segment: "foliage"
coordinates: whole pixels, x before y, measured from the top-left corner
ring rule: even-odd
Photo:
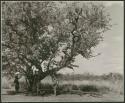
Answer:
[[[47,1],[49,2],[2,2],[2,55],[3,69],[10,73],[9,74],[13,75],[17,70],[27,77],[30,88],[34,82],[34,78],[32,70],[32,66],[35,66],[39,71],[38,76],[39,74],[38,80],[40,81],[48,75],[52,75],[56,76],[56,72],[63,68],[67,67],[72,69],[77,66],[71,64],[75,61],[75,57],[80,54],[87,59],[93,57],[92,53],[92,49],[97,46],[103,37],[102,33],[106,31],[110,28],[110,20],[107,14],[103,5],[91,3],[85,4],[83,3],[81,7],[76,3],[67,4],[61,8],[57,6],[58,2],[53,2]]]

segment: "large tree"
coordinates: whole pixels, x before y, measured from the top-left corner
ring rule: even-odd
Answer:
[[[3,70],[5,69],[10,74],[19,71],[24,74],[28,81],[29,86],[31,90],[32,88],[34,78],[32,68],[34,65],[39,71],[39,76],[38,81],[43,79],[49,75],[53,76],[57,71],[66,67],[72,69],[76,66],[72,64],[75,60],[75,57],[80,54],[84,58],[88,59],[93,57],[92,52],[93,48],[97,46],[99,42],[103,40],[103,33],[109,29],[110,25],[110,19],[105,9],[104,5],[100,4],[88,3],[73,3],[53,2],[47,1],[49,2],[2,2],[2,64]]]

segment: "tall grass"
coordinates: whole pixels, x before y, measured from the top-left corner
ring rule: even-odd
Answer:
[[[110,77],[109,73],[108,75],[103,75],[99,76],[89,75],[89,79],[87,75],[82,76],[87,78],[82,79],[84,80],[80,79],[80,80],[76,78],[77,79],[68,78],[68,76],[64,77],[66,78],[64,79],[61,77],[59,77],[59,84],[57,88],[57,94],[63,94],[70,93],[71,90],[78,90],[84,92],[96,92],[107,93],[112,92],[120,94],[124,94],[124,86],[123,77],[121,75],[117,76],[118,77],[114,79]],[[44,94],[52,94],[54,93],[53,89],[53,85],[50,76],[49,78],[42,80],[40,86],[40,90],[41,88],[44,92]],[[2,88],[11,88],[11,85],[9,84],[13,84],[13,80],[9,81],[4,77],[2,79]],[[20,91],[25,91],[27,86],[26,83],[25,78],[23,78],[19,80],[20,82]],[[92,78],[95,77],[94,79]],[[70,76],[71,78],[71,75]]]
[[[68,94],[73,93],[71,92],[75,90],[76,95],[78,92],[79,91],[84,93],[85,92],[91,93],[94,92],[102,93],[106,92],[110,92],[110,88],[105,86],[100,86],[100,87],[94,84],[83,84],[77,85],[73,84],[75,85],[69,84],[62,84],[58,86],[57,89],[57,95],[60,94]],[[54,93],[52,84],[46,83],[45,84],[41,84],[41,87],[40,90],[41,88],[44,92],[44,94],[53,94]]]

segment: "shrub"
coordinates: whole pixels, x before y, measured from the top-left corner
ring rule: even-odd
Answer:
[[[97,87],[94,85],[80,85],[79,87],[81,91],[88,92],[98,92],[99,91]]]
[[[39,87],[39,89],[42,89],[40,90],[41,92],[39,93],[43,95],[42,93],[44,93],[44,95],[48,95],[49,94],[53,94],[53,89],[52,84],[46,83],[43,84],[42,82]]]
[[[40,87],[40,89],[53,89],[52,84],[47,83],[43,84],[41,82]]]
[[[72,85],[72,90],[79,90],[79,87],[76,85]]]

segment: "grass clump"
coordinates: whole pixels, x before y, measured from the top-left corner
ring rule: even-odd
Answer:
[[[96,87],[98,86],[92,85],[80,85],[79,87],[81,91],[86,92],[99,92],[98,88]]]

